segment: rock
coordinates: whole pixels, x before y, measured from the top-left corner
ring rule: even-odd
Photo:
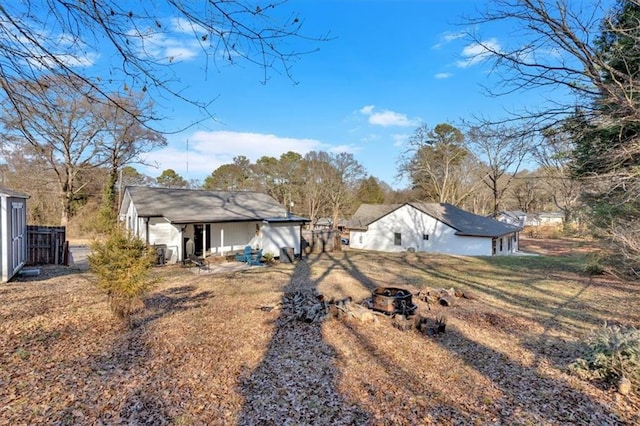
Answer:
[[[618,392],[622,395],[628,395],[631,391],[631,383],[629,379],[624,376],[622,376],[618,382],[617,386],[618,390]]]

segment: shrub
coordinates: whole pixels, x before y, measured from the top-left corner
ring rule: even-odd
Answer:
[[[619,383],[621,379],[625,378],[629,380],[633,388],[638,389],[640,385],[640,330],[633,327],[628,327],[606,324],[595,332],[587,339],[588,350],[584,358],[579,358],[568,367],[571,371],[583,379],[596,380],[609,385]]]
[[[130,325],[130,317],[133,310],[134,303],[142,297],[149,290],[154,281],[150,278],[150,271],[155,261],[155,252],[143,241],[129,233],[119,228],[115,228],[104,241],[95,240],[91,245],[92,254],[88,257],[90,268],[98,276],[98,286],[106,292],[109,298],[111,308],[114,313],[118,317]]]
[[[600,275],[605,272],[605,268],[603,265],[603,260],[600,253],[589,253],[586,257],[586,262],[584,266],[584,272],[590,275]]]

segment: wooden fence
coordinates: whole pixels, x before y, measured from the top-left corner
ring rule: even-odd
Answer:
[[[47,264],[64,265],[68,265],[68,244],[66,240],[66,227],[31,226],[27,226],[27,265],[42,265]]]
[[[341,250],[340,233],[339,231],[331,230],[302,230],[303,246],[305,253],[317,253],[339,251]]]

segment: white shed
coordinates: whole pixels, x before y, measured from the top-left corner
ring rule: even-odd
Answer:
[[[169,264],[185,260],[190,251],[199,256],[223,256],[231,252],[241,251],[245,246],[249,245],[256,249],[262,249],[264,253],[279,257],[282,248],[293,249],[294,254],[301,254],[301,229],[308,219],[292,215],[272,197],[264,193],[249,191],[213,191],[167,188],[137,187],[126,187],[120,211],[120,219],[125,223],[125,227],[149,244],[164,248],[165,259]]]
[[[507,255],[518,251],[518,233],[522,228],[468,212],[446,203],[407,203],[392,205],[383,205],[363,204],[346,225],[350,232],[350,248],[394,252],[411,251],[440,253],[459,255]]]
[[[25,265],[27,256],[27,238],[26,205],[27,195],[6,189],[0,187],[0,282],[8,282]]]

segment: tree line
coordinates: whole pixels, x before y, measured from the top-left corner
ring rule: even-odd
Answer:
[[[3,185],[32,194],[28,218],[32,223],[65,224],[76,216],[100,231],[115,222],[122,189],[130,184],[223,191],[260,191],[270,194],[292,213],[307,217],[314,223],[320,218],[330,218],[333,224],[351,216],[361,203],[400,203],[418,201],[450,203],[482,215],[496,214],[502,210],[521,210],[529,213],[561,209],[569,220],[577,208],[578,200],[574,181],[569,178],[567,164],[558,160],[554,152],[541,150],[549,143],[540,144],[536,150],[527,134],[515,128],[484,126],[469,126],[463,131],[451,124],[442,123],[431,128],[425,123],[416,128],[396,166],[397,176],[409,183],[406,188],[396,189],[374,176],[369,175],[353,154],[314,151],[303,154],[290,151],[277,157],[263,156],[254,162],[241,155],[215,169],[202,181],[188,181],[172,169],[166,169],[154,178],[139,172],[134,166],[142,154],[166,145],[164,137],[116,108],[81,97],[76,91],[61,89],[62,83],[55,86],[57,97],[51,108],[64,111],[63,105],[70,106],[73,114],[53,116],[51,109],[30,110],[5,108],[0,121],[4,126],[8,162],[1,167]],[[132,94],[120,102],[128,102],[131,110],[151,107],[140,97]],[[535,157],[545,165],[532,171],[522,170],[524,160]]]

